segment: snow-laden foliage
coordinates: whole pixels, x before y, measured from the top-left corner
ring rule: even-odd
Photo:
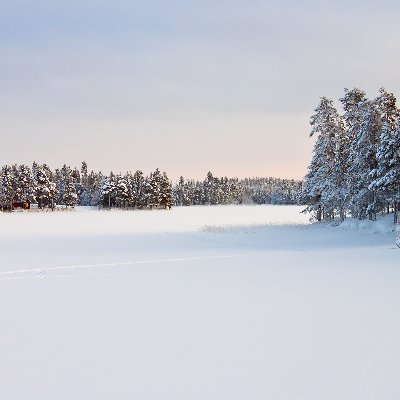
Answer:
[[[349,214],[359,219],[375,220],[378,212],[394,210],[394,221],[397,222],[397,214],[400,198],[400,113],[396,105],[396,97],[382,88],[378,97],[372,100],[368,99],[364,91],[355,88],[351,90],[345,89],[344,97],[340,99],[344,112],[341,117],[331,101],[324,96],[311,119],[311,136],[316,136],[312,159],[304,183],[303,199],[308,205],[306,210],[312,212],[317,220],[326,219],[330,220],[337,216],[342,220]]]
[[[0,173],[0,210],[12,210],[17,207],[26,208],[32,203],[37,203],[39,209],[50,208],[54,209],[56,205],[71,207],[78,205],[87,206],[97,206],[105,208],[128,208],[132,209],[157,208],[168,209],[172,207],[172,185],[166,173],[158,170],[145,177],[141,171],[136,171],[133,175],[129,172],[123,175],[111,172],[107,177],[100,172],[88,172],[87,164],[83,161],[81,171],[64,164],[62,168],[52,171],[46,164],[40,165],[33,163],[32,168],[25,165],[3,166]]]
[[[302,182],[293,180],[274,178],[247,178],[240,180],[238,178],[216,177],[209,171],[204,181],[186,180],[181,176],[178,182],[173,188],[174,204],[178,206],[201,205],[245,204],[251,203],[260,204],[298,204],[301,192]]]
[[[304,190],[307,194],[309,206],[307,210],[316,213],[317,219],[321,219],[323,211],[325,216],[333,213],[337,204],[341,216],[343,216],[343,209],[346,196],[345,184],[343,180],[343,175],[347,168],[347,164],[343,162],[341,149],[345,148],[345,137],[344,133],[343,122],[333,104],[332,100],[323,97],[313,116],[311,118],[311,123],[312,129],[310,135],[317,137],[313,153],[313,157],[306,177]]]

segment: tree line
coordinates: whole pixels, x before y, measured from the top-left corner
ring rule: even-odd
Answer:
[[[238,178],[216,177],[209,171],[204,181],[186,180],[182,177],[173,186],[166,173],[158,169],[146,176],[139,169],[135,173],[117,174],[112,172],[106,176],[99,172],[89,171],[85,161],[79,169],[65,165],[54,170],[50,169],[48,165],[35,163],[30,167],[26,165],[4,165],[0,172],[0,206],[2,211],[11,210],[16,207],[22,207],[30,203],[36,203],[39,209],[49,208],[54,210],[56,205],[73,208],[77,205],[84,206],[97,206],[103,208],[144,209],[168,209],[174,206],[241,204],[297,204],[301,195],[302,181],[273,178],[248,178],[240,180]]]
[[[238,178],[216,177],[209,171],[206,177],[203,181],[193,180],[185,180],[182,176],[179,181],[173,188],[174,205],[179,206],[202,205],[245,204],[296,204],[300,201],[302,190],[302,182],[288,179],[271,178],[247,178],[239,180]]]
[[[302,201],[308,205],[306,211],[311,212],[316,220],[331,220],[337,216],[342,222],[348,215],[356,218],[375,220],[378,213],[385,212],[393,212],[394,222],[397,223],[400,200],[400,112],[396,105],[396,97],[382,88],[376,98],[370,100],[362,89],[345,89],[344,96],[339,99],[344,111],[340,115],[331,99],[322,97],[311,119],[311,136],[316,138],[312,157],[305,180]]]
[[[2,166],[0,177],[0,205],[2,210],[11,210],[16,206],[23,207],[31,202],[36,203],[40,209],[49,208],[54,209],[57,204],[67,207],[73,207],[77,205],[88,206],[97,206],[105,208],[117,208],[148,209],[161,208],[168,209],[172,207],[172,184],[165,172],[161,172],[157,169],[146,177],[140,169],[134,173],[116,174],[112,172],[108,175],[104,175],[100,172],[88,172],[87,163],[83,162],[80,170],[64,165],[59,169],[52,170],[45,164],[40,165],[34,162],[32,167],[25,165]]]

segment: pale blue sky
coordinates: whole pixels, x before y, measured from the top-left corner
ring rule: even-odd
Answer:
[[[346,87],[360,86],[374,97],[381,85],[400,96],[399,69],[400,62],[398,18],[400,7],[396,1],[237,1],[73,1],[19,1],[7,2],[0,0],[0,128],[1,134],[0,163],[46,161],[52,166],[67,163],[78,166],[84,158],[91,168],[119,172],[140,168],[147,172],[157,167],[165,170],[175,179],[180,174],[199,179],[210,169],[218,175],[239,176],[269,175],[300,178],[305,172],[312,144],[308,138],[308,119],[322,95],[338,99]]]

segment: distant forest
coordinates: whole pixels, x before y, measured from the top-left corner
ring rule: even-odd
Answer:
[[[398,213],[400,201],[400,111],[396,105],[396,97],[382,88],[377,98],[369,99],[364,91],[355,88],[351,90],[345,89],[344,97],[340,99],[344,112],[341,116],[330,99],[323,96],[311,119],[311,136],[316,137],[312,158],[305,180],[302,201],[308,204],[306,211],[312,212],[316,220],[331,220],[337,217],[342,221],[349,215],[356,218],[375,220],[378,213],[393,212],[394,222],[398,222]]]
[[[101,208],[142,209],[169,209],[173,206],[208,205],[239,204],[245,203],[266,204],[297,204],[301,197],[302,181],[272,178],[249,178],[240,180],[236,178],[215,178],[210,171],[204,181],[185,180],[182,176],[176,184],[172,184],[166,173],[158,169],[146,176],[139,169],[135,173],[117,174],[112,172],[108,175],[104,175],[100,172],[88,171],[87,162],[83,162],[80,169],[70,167],[66,165],[59,169],[52,170],[45,164],[40,165],[34,162],[32,167],[25,165],[6,165],[2,167],[0,175],[0,206],[2,211],[10,211],[17,208],[30,208],[31,203],[36,204],[39,209],[55,209],[57,205],[72,208],[77,205],[84,206],[97,206]]]
[[[298,204],[301,197],[302,189],[302,182],[293,180],[274,178],[249,178],[243,179],[222,177],[222,178],[215,177],[209,171],[204,181],[188,180],[185,181],[182,176],[179,181],[173,188],[173,193],[174,205],[181,206],[197,205],[238,204],[246,203],[249,204]]]

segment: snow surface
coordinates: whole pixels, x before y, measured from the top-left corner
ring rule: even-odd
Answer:
[[[339,227],[308,224],[308,217],[299,213],[302,207],[286,206],[175,207],[172,211],[90,211],[0,214],[0,394],[3,399],[86,399],[308,399],[400,399],[400,347],[400,251],[395,245],[395,234],[388,223],[380,222],[386,229],[359,229],[353,220]]]

